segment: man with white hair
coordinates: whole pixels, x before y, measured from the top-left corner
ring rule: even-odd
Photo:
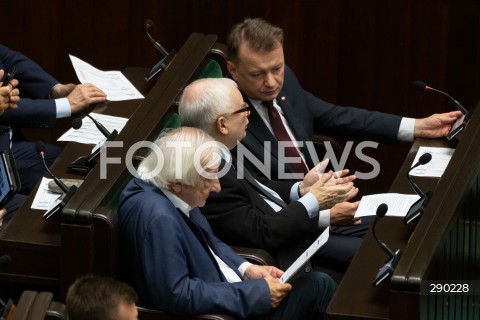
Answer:
[[[321,319],[336,287],[334,281],[325,274],[316,272],[300,277],[291,283],[281,283],[279,279],[283,272],[275,267],[254,265],[242,258],[224,243],[215,237],[207,221],[198,208],[203,206],[210,193],[221,191],[217,176],[220,159],[217,147],[212,138],[200,129],[183,127],[166,132],[156,141],[152,151],[140,164],[138,170],[139,178],[133,178],[122,193],[118,212],[120,229],[121,264],[123,276],[139,295],[140,305],[157,308],[172,314],[185,315],[212,313],[226,313],[238,318],[265,316],[269,319]]]

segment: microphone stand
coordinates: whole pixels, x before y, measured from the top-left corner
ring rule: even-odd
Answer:
[[[90,171],[96,164],[95,158],[101,151],[102,146],[98,148],[88,156],[82,156],[76,159],[67,166],[68,170],[72,173],[86,176]],[[113,130],[108,137],[105,142],[114,140],[118,134],[118,130]]]
[[[431,159],[431,154],[423,154],[420,158],[418,163],[411,167],[407,174],[407,179],[414,190],[420,197],[416,202],[412,204],[404,218],[403,223],[408,224],[414,220],[422,214],[426,207],[433,193],[430,191],[425,194],[410,178],[410,172],[418,166],[427,164]]]

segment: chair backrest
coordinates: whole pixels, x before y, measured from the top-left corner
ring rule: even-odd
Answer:
[[[26,290],[22,294],[17,305],[16,306],[13,313],[12,320],[43,320],[47,319],[52,320],[67,320],[67,313],[66,306],[59,302],[53,301],[53,293],[49,292],[41,292]]]

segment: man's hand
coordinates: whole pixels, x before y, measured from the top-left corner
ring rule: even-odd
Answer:
[[[70,103],[71,111],[72,115],[87,111],[91,105],[101,103],[106,101],[106,94],[101,90],[92,84],[81,84],[77,85],[73,84],[57,84],[52,91],[52,98],[59,98],[66,97]]]
[[[0,87],[0,115],[4,113],[5,110],[10,109],[15,109],[19,100],[20,100],[19,93],[19,89],[15,87],[19,84],[17,79],[12,79],[9,84],[3,87]],[[4,70],[0,68],[0,79],[2,79],[4,74]]]
[[[290,284],[283,284],[278,280],[284,272],[281,270],[273,266],[267,266],[251,264],[245,271],[244,275],[244,279],[259,279],[264,278],[269,286],[270,291],[271,307],[273,308],[277,307],[292,288]]]
[[[360,224],[361,222],[360,218],[353,218],[360,203],[360,201],[351,203],[349,202],[342,202],[337,204],[331,208],[330,213],[330,224],[338,226],[341,225],[353,225]]]
[[[414,132],[414,137],[429,138],[436,138],[443,137],[447,136],[447,135],[455,121],[462,116],[462,111],[453,111],[446,113],[438,114],[434,114],[426,118],[420,119],[415,119]]]
[[[318,164],[307,173],[304,178],[302,182],[301,181],[299,187],[300,195],[302,196],[309,192],[311,186],[317,182],[322,176],[327,165],[328,165],[329,159],[326,159]],[[332,174],[331,178],[325,183],[326,186],[330,185],[334,185],[346,183],[355,180],[356,178],[354,175],[346,176],[349,172],[349,169],[344,169],[333,173],[330,171]]]
[[[269,286],[270,292],[271,307],[274,308],[278,307],[278,306],[288,293],[288,292],[292,290],[292,286],[288,283],[282,284],[279,279],[271,277],[272,276],[268,276],[264,278]]]
[[[4,208],[0,210],[0,230],[2,229],[3,225],[3,218],[6,214],[7,213],[6,208],[5,210]]]
[[[244,279],[258,279],[263,278],[269,276],[275,278],[279,278],[283,275],[283,271],[273,266],[268,266],[251,264],[245,271],[244,275]]]
[[[333,172],[328,172],[330,173],[323,174],[319,181],[318,181],[311,187],[309,191],[315,196],[318,202],[321,209],[332,208],[336,204],[344,201],[348,198],[352,198],[352,194],[359,191],[356,191],[351,180],[350,180],[352,176],[343,178],[337,178],[335,181],[339,184],[333,185],[325,185],[331,179],[334,174]]]

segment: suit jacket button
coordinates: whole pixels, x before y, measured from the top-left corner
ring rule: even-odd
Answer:
[[[305,272],[308,273],[311,271],[311,267],[310,266],[306,266],[305,268]]]

